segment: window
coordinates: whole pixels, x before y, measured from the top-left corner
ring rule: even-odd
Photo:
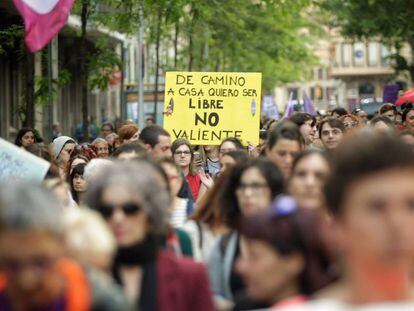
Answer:
[[[388,57],[389,57],[391,53],[390,52],[390,48],[382,44],[381,47],[381,64],[384,66],[388,66],[390,65],[390,61]]]
[[[323,70],[324,69],[320,68],[318,70],[318,80],[323,80]]]
[[[298,89],[296,88],[288,88],[288,91],[289,97],[292,92],[293,94],[292,99],[294,100],[298,100]]]
[[[359,67],[364,65],[365,50],[365,46],[362,42],[358,42],[354,44],[354,56],[353,54],[354,61],[354,65]]]
[[[342,63],[344,67],[350,66],[351,58],[351,44],[345,43],[343,44],[342,45]]]
[[[370,42],[368,45],[368,65],[371,66],[376,66],[378,63],[378,43],[374,42]]]
[[[334,67],[336,67],[340,66],[341,60],[341,56],[340,49],[341,51],[341,46],[340,44],[336,44],[335,46],[334,57]]]
[[[310,99],[313,100],[315,99],[315,89],[316,88],[312,87],[310,89]]]

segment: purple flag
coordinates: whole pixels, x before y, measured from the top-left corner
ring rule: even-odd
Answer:
[[[289,101],[284,114],[282,118],[282,119],[289,118],[294,112],[293,94],[293,92],[292,91],[290,94]]]
[[[394,103],[396,102],[398,98],[399,87],[397,84],[394,84],[390,85],[385,85],[383,89],[383,102],[386,103]]]
[[[314,107],[312,102],[307,95],[305,91],[304,91],[302,96],[304,104],[304,111],[305,113],[309,113],[310,115],[315,116],[317,115],[316,109]]]

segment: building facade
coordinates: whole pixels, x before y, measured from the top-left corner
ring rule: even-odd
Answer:
[[[52,130],[52,123],[60,122],[63,135],[74,135],[76,126],[82,122],[82,86],[79,80],[79,39],[76,33],[82,27],[78,16],[70,16],[66,25],[52,42],[51,47],[52,78],[56,78],[62,69],[68,71],[70,75],[70,80],[68,84],[58,90],[52,101],[41,105],[36,105],[35,122],[35,127],[46,142],[50,141]],[[25,105],[24,95],[25,85],[25,62],[20,47],[16,47],[7,53],[0,54],[0,137],[12,141],[22,124],[22,111]],[[90,91],[88,97],[88,110],[93,122],[97,125],[107,121],[114,122],[122,117],[122,105],[125,104],[124,85],[132,81],[135,77],[134,67],[127,71],[114,70],[114,77],[105,91],[95,90]],[[126,56],[137,47],[134,38],[99,27],[90,26],[88,30],[88,43],[92,48],[95,41],[104,36],[108,41],[110,47],[124,60]],[[22,21],[11,1],[1,1],[0,6],[0,30],[5,29],[11,25],[22,25]],[[48,49],[46,48],[34,54],[34,63],[35,81],[48,76],[48,72],[44,67],[44,59],[48,57]]]
[[[383,90],[385,85],[398,83],[404,89],[410,82],[407,77],[401,75],[397,76],[391,65],[390,56],[394,51],[378,41],[354,42],[347,40],[332,31],[328,40],[322,40],[316,45],[315,54],[319,60],[319,66],[313,69],[310,79],[289,84],[275,90],[276,101],[279,105],[279,109],[285,109],[291,91],[297,103],[301,103],[303,91],[307,93],[317,109],[323,113],[337,107],[343,107],[349,110],[359,107],[365,107],[372,112],[383,102]],[[405,47],[401,54],[408,56],[411,52]]]

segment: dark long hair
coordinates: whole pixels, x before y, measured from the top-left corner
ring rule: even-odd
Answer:
[[[212,188],[205,194],[199,203],[199,205],[192,215],[188,218],[199,223],[207,224],[210,228],[216,226],[222,225],[226,223],[225,218],[226,220],[224,209],[220,201],[223,192],[228,192],[227,187],[229,180],[229,171],[226,171],[221,174],[218,177],[215,181]]]
[[[23,128],[18,131],[15,141],[15,145],[16,145],[20,147],[22,146],[22,138],[26,133],[31,132],[33,133],[34,137],[34,141],[36,144],[37,140],[36,133],[34,129],[33,128],[29,128],[25,127],[27,128]]]
[[[70,186],[71,193],[73,198],[76,203],[79,203],[79,197],[73,186],[73,181],[76,175],[84,176],[84,170],[86,165],[85,163],[81,163],[77,165],[76,165],[73,170],[71,174],[69,175],[68,182]]]
[[[285,187],[283,174],[273,162],[265,158],[256,158],[237,165],[230,170],[226,190],[220,193],[220,201],[224,210],[225,223],[232,228],[236,228],[239,222],[241,214],[236,195],[236,191],[239,185],[242,174],[247,170],[251,168],[255,168],[258,169],[265,179],[271,191],[272,199],[284,191]]]
[[[323,237],[323,221],[318,212],[313,210],[296,208],[292,211],[287,213],[286,212],[278,213],[274,207],[275,203],[269,212],[243,219],[239,229],[240,233],[246,238],[254,240],[258,240],[267,244],[281,256],[287,256],[298,253],[304,258],[304,267],[297,277],[297,281],[301,295],[311,295],[337,278],[332,267],[332,260],[327,246]]]

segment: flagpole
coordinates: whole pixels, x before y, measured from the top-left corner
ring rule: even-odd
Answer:
[[[142,0],[139,0],[139,8],[138,43],[138,68],[137,73],[138,77],[137,81],[138,95],[137,99],[138,105],[138,112],[139,124],[141,129],[145,126],[144,109],[144,96],[143,73],[143,54],[142,56],[143,48],[143,38],[144,24],[143,9],[142,4],[143,6]]]
[[[52,87],[52,42],[51,40],[48,44],[48,103],[49,109],[48,113],[49,121],[49,127],[52,126],[54,120],[53,119],[53,108]],[[53,137],[52,136],[51,132],[51,128],[47,128],[47,132],[43,133],[49,138]]]

